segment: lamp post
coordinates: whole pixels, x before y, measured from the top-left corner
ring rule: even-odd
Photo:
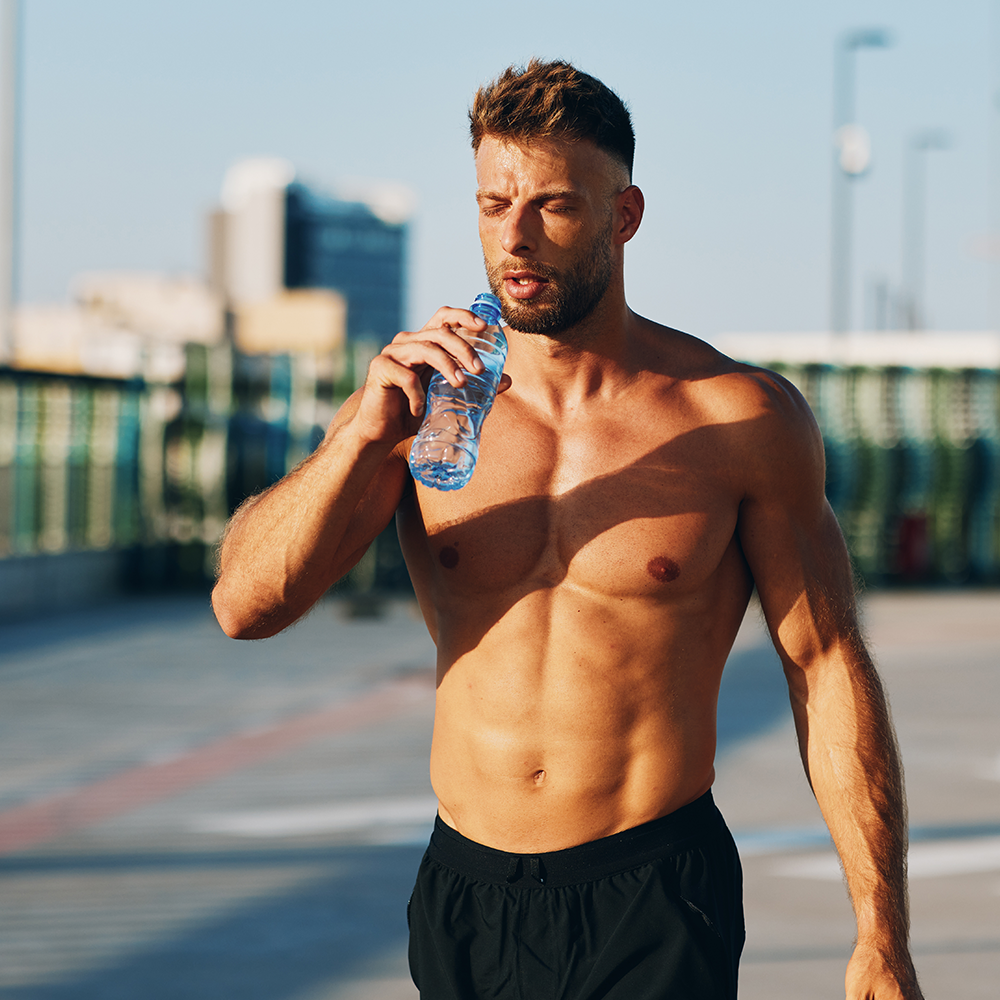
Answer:
[[[927,129],[914,134],[907,145],[904,160],[904,204],[902,260],[903,294],[903,317],[905,328],[912,330],[922,329],[925,321],[924,302],[926,239],[926,160],[924,154],[932,150],[948,150],[952,145],[950,135],[944,129]]]
[[[853,121],[855,113],[855,55],[859,48],[884,48],[891,44],[890,34],[884,29],[870,28],[850,31],[839,38],[835,50],[834,81],[834,136],[835,152],[832,187],[830,314],[830,327],[833,332],[845,332],[850,328],[851,306],[852,180],[865,172],[870,161],[870,146],[866,131]]]
[[[20,0],[0,0],[0,364],[9,363],[13,355],[13,312],[16,282],[17,176],[19,51]]]

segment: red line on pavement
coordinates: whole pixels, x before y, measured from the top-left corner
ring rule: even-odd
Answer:
[[[313,712],[302,714],[270,728],[228,736],[171,760],[134,767],[89,785],[0,811],[0,854],[12,852],[106,820],[272,756],[316,738],[341,734],[392,718],[420,700],[434,689],[422,681],[407,680],[390,683],[357,698]]]

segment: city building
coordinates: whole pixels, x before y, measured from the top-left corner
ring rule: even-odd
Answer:
[[[228,442],[227,490],[230,509],[273,482],[310,453],[318,444],[337,406],[364,380],[371,359],[405,326],[407,238],[413,195],[401,185],[391,183],[340,185],[336,197],[300,182],[291,164],[278,158],[240,160],[226,172],[219,208],[210,218],[209,281],[228,304],[233,340],[233,407]],[[362,590],[406,580],[393,529],[379,540],[354,573],[354,584]]]
[[[380,215],[367,203],[341,201],[316,192],[294,181],[286,190],[284,276],[285,286],[290,289],[332,289],[340,292],[347,300],[347,335],[349,341],[373,341],[384,347],[405,325],[405,259],[407,228],[404,222],[397,222]]]
[[[15,314],[6,365],[0,365],[0,618],[84,603],[122,587],[202,584],[212,573],[214,548],[229,513],[246,497],[266,487],[309,454],[320,440],[336,406],[363,380],[370,359],[404,326],[406,242],[410,195],[396,185],[370,186],[332,198],[298,182],[285,160],[249,160],[237,164],[226,174],[220,210],[211,216],[208,277],[121,272],[84,274],[74,281],[72,303],[20,307]],[[387,536],[375,546],[353,584],[362,591],[406,580],[396,541]]]
[[[281,159],[242,160],[231,167],[224,180],[220,210],[213,214],[210,229],[210,272],[212,284],[226,297],[234,316],[236,345],[241,347],[247,322],[255,326],[256,338],[250,353],[295,351],[289,340],[297,337],[295,317],[282,315],[282,303],[290,303],[306,292],[327,291],[330,329],[328,350],[345,344],[350,369],[356,368],[354,354],[372,356],[405,326],[407,219],[412,198],[399,185],[382,184],[359,190],[356,197],[339,198],[319,191],[297,180],[291,164]],[[264,303],[271,303],[268,333],[249,317]],[[337,295],[343,304],[337,307],[332,296]],[[341,323],[344,331],[332,332]]]

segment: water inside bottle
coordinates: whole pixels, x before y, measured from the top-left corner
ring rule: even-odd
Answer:
[[[502,371],[506,353],[506,342],[501,330],[486,330],[484,336],[468,338],[486,367],[481,374],[466,372],[467,384],[458,388],[452,386],[437,372],[428,386],[427,413],[411,449],[409,463],[413,477],[427,486],[440,490],[454,490],[465,486],[471,477],[478,457],[480,428],[492,404]],[[499,302],[496,302],[497,316],[482,318],[499,320]]]

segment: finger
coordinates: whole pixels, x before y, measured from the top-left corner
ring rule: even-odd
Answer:
[[[419,372],[412,368],[397,363],[383,352],[370,363],[367,384],[383,393],[399,390],[406,396],[408,409],[413,416],[418,417],[423,414],[426,403],[426,395],[424,383]]]
[[[434,317],[415,336],[442,336],[444,345],[457,357],[461,360],[467,369],[478,373],[485,369],[476,353],[465,346],[469,338],[482,334],[488,325],[485,320],[470,311],[446,307],[438,310]]]
[[[453,386],[465,385],[465,372],[470,371],[478,374],[485,369],[485,365],[470,343],[452,330],[440,329],[411,334],[401,333],[381,352],[401,364],[411,367],[429,365],[439,371]]]
[[[442,327],[461,327],[478,333],[487,326],[486,322],[476,314],[466,309],[459,309],[451,307],[443,307],[438,309],[434,315],[425,325],[422,329],[427,330]]]
[[[436,344],[418,341],[408,344],[394,345],[383,353],[388,359],[401,366],[418,372],[423,376],[425,381],[430,377],[429,369],[440,372],[449,383],[460,389],[468,380],[466,372],[472,365],[472,361],[464,362]]]

